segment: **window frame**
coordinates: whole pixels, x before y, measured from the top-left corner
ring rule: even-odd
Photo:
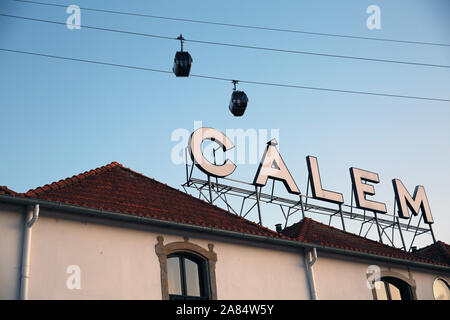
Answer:
[[[432,288],[433,296],[433,300],[439,301],[436,299],[435,290],[435,285],[437,281],[441,281],[445,283],[443,284],[446,284],[448,289],[450,290],[450,284],[448,280],[446,278],[439,276],[440,277],[436,277],[433,281]]]
[[[374,287],[376,281],[380,281],[384,283],[386,288],[386,283],[393,285],[399,289],[402,300],[417,300],[416,289],[416,281],[412,278],[412,274],[408,271],[409,279],[402,274],[397,272],[389,271],[381,271],[379,275],[378,279],[372,282],[372,294],[374,300],[379,300],[377,295],[375,285]],[[391,298],[390,290],[388,286],[386,292],[387,297]],[[387,291],[389,290],[389,296]]]
[[[158,257],[160,264],[161,285],[162,299],[165,300],[180,298],[189,299],[206,299],[217,300],[217,292],[215,271],[215,267],[217,260],[217,255],[214,251],[214,245],[211,243],[208,244],[209,251],[193,243],[189,242],[189,238],[184,237],[184,241],[174,242],[164,245],[164,236],[157,236],[157,243],[155,246],[155,251]],[[203,279],[199,280],[204,282],[204,295],[200,297],[169,295],[168,286],[168,279],[167,260],[169,256],[174,256],[177,255],[183,255],[192,257],[194,262],[202,261],[203,273]]]
[[[378,280],[378,281],[383,283],[384,284],[384,288],[387,299],[388,300],[393,300],[390,285],[391,285],[398,289],[400,293],[401,300],[414,300],[413,297],[411,287],[409,284],[401,280],[391,277],[383,277]],[[377,299],[378,301],[378,297],[377,295]]]
[[[169,300],[210,300],[210,291],[207,261],[203,258],[195,255],[191,253],[180,251],[167,255],[167,259],[174,258],[178,258],[179,260],[181,288],[181,295],[169,293]],[[195,263],[198,267],[198,274],[200,296],[189,296],[187,292],[186,270],[185,263],[186,258],[187,259]]]

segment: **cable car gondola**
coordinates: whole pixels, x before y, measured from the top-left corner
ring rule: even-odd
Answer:
[[[229,105],[229,108],[231,112],[234,116],[238,117],[243,115],[246,109],[248,102],[248,98],[245,92],[236,90],[236,84],[239,82],[236,80],[232,80],[234,86]]]
[[[191,65],[193,61],[192,58],[188,52],[184,51],[183,50],[183,43],[184,39],[181,34],[180,35],[177,39],[180,40],[181,44],[181,51],[177,51],[174,59],[173,72],[177,77],[188,77],[190,72]]]

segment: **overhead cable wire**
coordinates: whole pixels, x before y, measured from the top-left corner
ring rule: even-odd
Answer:
[[[408,61],[381,59],[364,57],[341,55],[307,51],[302,51],[265,47],[228,43],[191,39],[185,39],[183,41],[188,42],[211,45],[232,47],[239,48],[277,52],[292,54],[297,54],[317,56],[333,58],[347,59],[364,61],[386,63],[409,65],[439,68],[450,68],[450,65],[434,64]],[[122,30],[100,27],[85,25],[84,24],[80,27],[95,30],[139,36],[156,38],[170,40],[179,40],[175,37],[172,37],[160,35]],[[5,17],[26,20],[30,21],[47,23],[61,25],[66,25],[66,22],[61,22],[43,19],[28,17],[0,13],[0,16]]]
[[[118,33],[149,37],[156,38],[171,40],[177,40],[177,37],[172,37],[152,34],[135,32],[131,31],[114,29],[99,27],[84,25],[84,24],[79,27],[89,29]],[[43,19],[28,17],[13,15],[2,13],[0,13],[0,16],[18,19],[26,20],[30,21],[47,23],[66,26],[66,23],[57,21]]]
[[[17,53],[44,57],[65,60],[95,64],[108,66],[125,68],[153,72],[173,74],[171,71],[135,66],[106,62],[83,59],[70,57],[53,55],[41,53],[25,51],[9,49],[5,48],[0,48],[0,51],[8,52],[13,53]]]
[[[445,102],[450,102],[450,99],[430,97],[403,95],[376,92],[360,91],[330,88],[306,86],[290,84],[286,84],[267,82],[247,80],[242,80],[238,79],[239,83],[244,83],[256,85],[270,86],[290,88],[312,90],[326,91],[331,92],[352,94],[377,96],[408,99],[423,100]],[[171,74],[171,71],[145,67],[114,63],[70,57],[53,55],[38,52],[34,52],[4,48],[0,48],[0,51],[12,53],[21,54],[44,57],[62,60],[66,60],[101,65],[146,71],[169,74]],[[230,82],[237,79],[196,74],[191,74],[190,77],[192,77]]]
[[[430,42],[395,39],[358,36],[352,35],[317,32],[290,29],[267,27],[261,26],[237,24],[220,22],[182,18],[171,17],[129,12],[111,10],[85,7],[80,7],[80,9],[88,11],[122,15],[164,20],[193,23],[202,24],[222,26],[227,27],[251,29],[258,30],[289,33],[304,34],[316,36],[332,37],[353,39],[375,41],[380,41],[398,43],[421,45],[438,46],[443,46],[450,47],[450,44],[444,43]],[[60,7],[67,8],[68,5],[26,0],[15,0],[13,1],[38,5]]]

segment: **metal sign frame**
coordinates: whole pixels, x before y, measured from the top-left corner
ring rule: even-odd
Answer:
[[[394,214],[386,213],[379,213],[372,211],[360,209],[354,205],[354,191],[352,186],[350,204],[333,204],[316,199],[310,194],[310,176],[307,183],[306,194],[299,193],[296,199],[278,196],[274,194],[276,180],[272,180],[272,186],[261,187],[250,183],[224,177],[214,177],[205,173],[206,179],[197,178],[193,176],[195,168],[195,163],[189,164],[186,148],[186,182],[182,184],[184,191],[189,194],[187,188],[195,189],[198,193],[198,198],[223,208],[230,213],[245,218],[251,213],[256,211],[259,225],[263,225],[263,205],[270,205],[279,209],[284,219],[284,227],[287,227],[293,216],[300,214],[302,219],[307,216],[313,217],[320,215],[328,217],[328,225],[331,226],[334,217],[338,217],[343,231],[347,231],[346,222],[353,221],[360,224],[358,236],[370,239],[369,234],[375,224],[378,237],[377,241],[407,251],[412,251],[419,235],[430,234],[434,243],[436,242],[431,223],[422,226],[422,214],[417,224],[412,224],[413,216],[407,222],[401,222],[399,217],[395,215],[396,209],[396,203],[394,199]],[[412,239],[407,246],[406,232]],[[271,188],[270,193],[263,192],[263,188]],[[232,203],[231,198],[238,202],[239,206]],[[325,202],[328,206],[323,205]]]

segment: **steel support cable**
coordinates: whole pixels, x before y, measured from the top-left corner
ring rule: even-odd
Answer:
[[[305,86],[257,81],[247,80],[239,80],[240,83],[245,83],[249,84],[270,86],[290,88],[300,89],[315,90],[342,93],[363,95],[367,95],[389,97],[422,100],[445,102],[450,102],[450,99],[404,95],[385,93],[362,91],[347,90],[330,88]],[[18,50],[4,48],[0,48],[0,51],[19,54],[23,54],[50,58],[62,60],[66,60],[87,63],[108,66],[139,70],[160,73],[172,74],[171,71],[164,70],[144,67],[121,64],[105,62],[101,61],[84,59],[69,57],[53,55],[42,53]],[[236,79],[196,74],[191,74],[190,77],[231,82]]]
[[[110,10],[96,8],[80,7],[80,9],[88,11],[130,16],[142,17],[147,18],[172,21],[184,22],[219,26],[250,29],[266,31],[281,32],[299,34],[304,34],[318,36],[344,38],[361,40],[378,41],[419,45],[442,46],[450,47],[450,44],[444,43],[417,41],[397,39],[358,36],[352,35],[317,32],[279,28],[250,25],[246,25],[229,23],[181,18],[162,16],[129,12]],[[13,1],[24,3],[46,6],[49,6],[67,8],[70,4],[59,4],[26,0],[15,0]]]
[[[435,64],[397,60],[381,59],[364,57],[341,55],[307,51],[290,50],[286,49],[275,48],[255,46],[239,44],[227,43],[211,41],[191,39],[184,39],[185,42],[197,43],[201,44],[232,47],[238,48],[258,50],[291,54],[296,54],[318,56],[323,57],[356,60],[374,62],[397,64],[409,65],[439,68],[450,68],[450,65]],[[180,40],[176,37],[173,37],[160,35],[122,30],[100,27],[85,25],[80,26],[83,28],[101,31],[111,32],[125,34],[169,40]],[[0,13],[0,16],[31,21],[62,25],[66,26],[66,22],[61,22],[43,19],[13,15]]]

